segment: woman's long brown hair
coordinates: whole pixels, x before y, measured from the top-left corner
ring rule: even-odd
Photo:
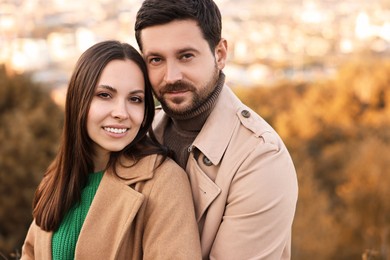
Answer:
[[[154,115],[155,106],[150,83],[148,79],[146,67],[141,55],[131,45],[114,41],[104,41],[91,47],[82,54],[77,63],[71,77],[67,92],[65,108],[65,117],[63,130],[58,153],[46,172],[43,179],[37,189],[33,202],[33,215],[38,226],[47,231],[55,231],[59,226],[62,219],[71,206],[80,200],[81,192],[87,181],[88,174],[93,172],[94,168],[92,159],[93,155],[92,142],[87,133],[86,123],[88,113],[98,80],[105,66],[112,60],[123,60],[128,59],[136,63],[142,71],[145,81],[145,113],[143,122],[138,134],[133,141],[120,152],[111,153],[107,168],[111,168],[115,171],[115,166],[122,155],[138,160],[145,156],[152,154],[162,154],[164,159],[168,156],[169,150],[158,143],[154,137],[151,127]]]

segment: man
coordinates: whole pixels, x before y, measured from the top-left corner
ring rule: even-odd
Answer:
[[[297,198],[297,181],[294,166],[287,149],[278,135],[260,116],[243,104],[224,83],[225,77],[222,71],[225,65],[227,53],[227,41],[221,37],[221,14],[215,3],[211,0],[145,0],[138,12],[135,25],[136,39],[147,64],[149,75],[156,98],[160,101],[163,110],[156,115],[155,132],[160,141],[173,150],[175,161],[185,169],[190,179],[201,240],[203,259],[290,259],[291,243],[291,228],[294,216]]]

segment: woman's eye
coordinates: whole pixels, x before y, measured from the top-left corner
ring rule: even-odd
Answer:
[[[101,92],[103,93],[99,93],[96,95],[102,98],[106,98],[105,99],[110,97],[110,94],[109,93]]]
[[[130,97],[130,101],[133,102],[138,103],[142,103],[143,101],[144,100],[140,97],[134,96],[135,97]]]

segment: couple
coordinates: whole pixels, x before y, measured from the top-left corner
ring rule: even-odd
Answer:
[[[257,259],[290,259],[291,229],[297,198],[297,186],[295,170],[289,154],[281,139],[265,121],[241,102],[224,83],[225,77],[222,71],[226,63],[227,43],[221,36],[221,15],[213,0],[145,0],[138,12],[135,26],[136,38],[143,57],[131,46],[114,41],[106,41],[92,46],[80,57],[70,80],[66,101],[64,129],[59,152],[47,171],[35,194],[33,215],[34,219],[23,246],[22,259]],[[154,117],[155,112],[152,89],[162,108]]]

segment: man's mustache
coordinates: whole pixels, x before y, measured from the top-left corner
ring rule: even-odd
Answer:
[[[184,82],[176,82],[172,84],[166,84],[160,91],[161,95],[162,94],[169,92],[189,91],[191,91],[195,90],[195,87],[191,84]]]

